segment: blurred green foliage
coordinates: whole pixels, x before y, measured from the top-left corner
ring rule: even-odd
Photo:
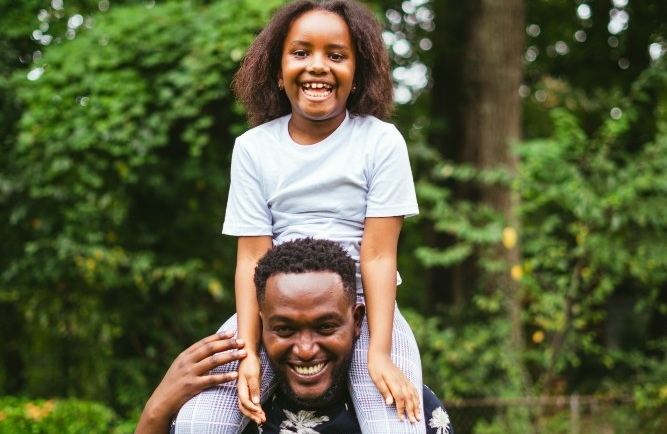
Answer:
[[[43,434],[88,434],[92,433],[125,434],[133,432],[133,430],[120,424],[117,416],[112,410],[100,404],[73,399],[61,400],[29,400],[24,398],[6,397],[0,397],[0,434],[15,434],[20,433]]]
[[[525,350],[520,354],[511,351],[508,340],[510,333],[507,300],[502,292],[475,291],[469,301],[447,308],[441,318],[407,314],[420,344],[426,379],[441,397],[454,398],[543,396],[576,393],[634,397],[636,404],[633,425],[648,432],[663,432],[666,426],[662,415],[667,407],[667,381],[661,366],[665,365],[664,322],[667,306],[664,293],[667,280],[667,123],[667,67],[659,63],[642,72],[626,95],[611,92],[594,104],[564,83],[544,83],[544,88],[553,107],[549,109],[551,135],[515,145],[521,161],[516,178],[502,173],[486,173],[444,161],[434,166],[432,178],[482,183],[509,183],[521,200],[521,227],[512,228],[497,214],[472,201],[455,202],[447,185],[424,181],[418,185],[422,204],[427,203],[426,218],[433,220],[436,230],[451,235],[454,241],[447,249],[417,248],[417,253],[427,266],[450,265],[472,257],[490,273],[501,265],[494,260],[493,247],[500,244],[510,247],[515,242],[521,243],[522,263],[511,271],[520,284],[523,326],[526,333]],[[493,422],[482,422],[475,432],[525,431],[524,427],[546,423],[535,408],[528,412],[515,411]],[[597,128],[587,133],[580,124],[577,113],[597,104],[618,109],[615,116],[601,116]],[[529,375],[526,379],[517,366],[526,366]],[[547,432],[562,432],[552,426]]]
[[[109,10],[99,10],[102,3],[70,0],[62,12],[39,0],[23,2],[21,12],[12,1],[0,0],[2,29],[0,68],[0,326],[3,344],[0,356],[0,394],[35,397],[74,397],[103,403],[107,407],[61,401],[29,401],[41,414],[62,411],[73,425],[51,425],[60,431],[77,432],[75,422],[95,414],[87,432],[131,432],[132,421],[174,357],[189,344],[214,331],[233,310],[234,239],[219,236],[227,196],[229,159],[234,138],[247,127],[243,111],[232,99],[228,86],[238,61],[279,0],[199,1],[111,1]],[[415,165],[421,215],[406,222],[401,241],[401,271],[405,278],[398,299],[421,347],[425,381],[443,398],[539,396],[574,392],[633,396],[636,427],[648,433],[665,431],[667,402],[665,327],[667,308],[667,72],[666,64],[634,58],[630,69],[598,76],[579,66],[586,60],[584,50],[573,45],[573,56],[547,57],[526,67],[527,83],[545,99],[525,99],[525,142],[513,145],[521,160],[519,173],[485,172],[441,158],[429,143],[429,133],[447,120],[428,118],[427,97],[397,111],[395,122],[405,133]],[[525,347],[519,354],[509,346],[508,294],[474,287],[454,304],[429,304],[422,288],[424,269],[443,269],[471,260],[483,279],[507,265],[497,261],[496,248],[519,244],[523,258],[512,272],[520,284]],[[460,184],[509,185],[521,200],[521,225],[511,228],[499,214],[473,200],[454,200],[453,187]],[[41,432],[24,416],[29,400],[5,398],[0,403],[0,432]],[[502,419],[478,423],[477,432],[523,431],[540,420],[534,411],[513,410]],[[529,21],[540,21],[555,7],[560,17],[573,8],[570,2],[530,2]],[[574,26],[553,19],[531,43],[547,53],[550,33],[559,35]],[[28,36],[38,27],[54,36],[52,44],[38,47]],[[618,57],[647,41],[621,37]],[[67,17],[80,13],[85,21],[70,38]],[[448,243],[427,249],[424,238],[445,234]],[[400,2],[376,1],[373,8],[399,7]],[[606,78],[614,85],[589,89]],[[42,24],[34,19],[45,8]]]
[[[245,126],[245,119],[228,94],[231,76],[254,34],[267,21],[267,2],[248,1],[216,4],[171,2],[148,8],[138,4],[111,8],[89,29],[82,29],[75,39],[51,46],[31,67],[44,69],[40,79],[27,83],[24,70],[13,77],[22,111],[15,142],[4,143],[0,187],[2,253],[0,305],[4,344],[9,349],[7,358],[22,366],[18,380],[5,364],[0,369],[5,391],[13,384],[33,396],[72,396],[103,401],[122,409],[139,409],[159,375],[184,345],[214,331],[233,310],[232,281],[235,259],[235,241],[219,236],[226,198],[229,158],[234,138]]]

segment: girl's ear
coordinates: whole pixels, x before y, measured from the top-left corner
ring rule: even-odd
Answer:
[[[282,77],[282,73],[279,74],[278,83],[278,87],[281,91],[284,87],[283,79]]]

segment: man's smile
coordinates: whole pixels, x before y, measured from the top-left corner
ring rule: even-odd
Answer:
[[[313,376],[322,372],[327,364],[326,362],[321,362],[314,365],[306,366],[290,365],[293,370],[298,374],[302,376],[309,376],[307,377]]]

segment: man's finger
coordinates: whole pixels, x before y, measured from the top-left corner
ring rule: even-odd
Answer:
[[[229,331],[220,332],[207,336],[193,344],[184,351],[182,352],[185,353],[191,354],[199,351],[203,347],[211,343],[218,341],[227,340],[233,337],[233,332]]]
[[[206,376],[205,379],[209,385],[206,387],[212,387],[220,385],[234,380],[238,378],[238,373],[234,371],[235,372],[229,372],[221,374],[214,374]]]
[[[220,366],[223,366],[234,361],[240,360],[246,356],[246,351],[242,349],[243,350],[233,351],[217,352],[209,356],[196,364],[196,368],[199,374],[201,375],[214,369]]]

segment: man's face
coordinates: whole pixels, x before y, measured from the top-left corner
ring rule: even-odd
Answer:
[[[338,386],[345,378],[353,352],[354,341],[359,335],[364,312],[363,306],[349,301],[345,294],[340,276],[331,272],[312,272],[299,274],[275,274],[267,280],[265,297],[260,307],[260,314],[262,321],[262,337],[268,356],[287,389],[301,403],[310,407],[322,406],[338,398]]]

